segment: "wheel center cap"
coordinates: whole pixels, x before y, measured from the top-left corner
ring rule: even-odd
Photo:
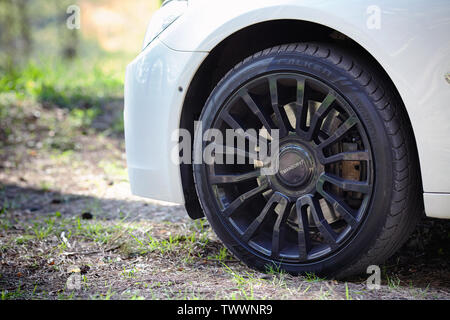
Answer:
[[[298,146],[289,146],[284,148],[280,151],[279,162],[279,169],[277,175],[281,182],[289,186],[300,186],[308,182],[313,172],[313,165],[312,160],[308,152],[304,149]]]

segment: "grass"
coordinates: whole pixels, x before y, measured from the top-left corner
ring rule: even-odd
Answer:
[[[32,229],[35,236],[37,240],[42,240],[46,238],[52,234],[54,234],[55,221],[54,218],[49,218],[42,221],[36,221]]]
[[[27,243],[36,238],[32,235],[23,235],[16,238],[15,241],[17,245],[23,245],[27,244]]]
[[[353,296],[358,293],[346,282],[342,284],[342,294],[338,294],[325,279],[311,273],[298,277],[293,277],[285,273],[275,265],[266,266],[267,277],[241,266],[227,263],[232,259],[228,250],[223,246],[211,247],[211,231],[208,223],[204,220],[190,222],[182,227],[167,223],[162,223],[149,229],[147,223],[130,220],[126,216],[112,222],[100,219],[84,220],[78,217],[67,217],[59,211],[55,211],[42,217],[21,223],[24,233],[4,244],[13,248],[18,246],[27,250],[41,243],[48,243],[50,250],[44,255],[44,259],[58,259],[58,255],[64,256],[67,252],[93,252],[98,248],[109,248],[118,245],[121,256],[128,260],[146,256],[151,261],[158,257],[172,263],[176,263],[178,272],[191,272],[206,261],[216,266],[218,274],[224,274],[221,281],[229,281],[222,291],[216,293],[216,298],[239,300],[265,299],[274,296],[264,292],[280,292],[278,298],[291,297],[324,300],[339,298],[347,300],[360,299]],[[120,265],[116,278],[126,282],[134,282],[125,292],[109,287],[108,291],[101,290],[93,277],[88,274],[80,274],[81,291],[69,291],[65,288],[57,293],[56,299],[77,299],[82,291],[91,299],[136,299],[163,297],[167,299],[198,299],[204,297],[202,292],[195,289],[204,280],[200,278],[190,285],[186,283],[182,284],[168,279],[150,283],[143,280],[144,274],[147,279],[149,274],[142,265],[130,263],[120,264],[115,259],[105,258],[104,263],[110,265],[112,271],[115,265]],[[19,285],[13,290],[2,290],[2,299],[18,299],[29,298],[32,289],[32,296],[42,297],[44,291]],[[399,290],[400,280],[393,275],[386,276],[388,291]],[[411,284],[409,290],[411,295],[419,299],[428,297],[427,289],[416,290]],[[26,257],[30,269],[39,270],[43,267],[36,258]],[[47,267],[55,272],[60,272],[67,268],[53,263]],[[78,243],[89,244],[90,249],[82,249],[69,246]],[[1,221],[11,218],[9,213],[7,209],[0,218]],[[96,268],[97,261],[88,262],[89,268]],[[158,275],[161,270],[154,270]]]
[[[112,55],[103,54],[91,60],[79,58],[72,61],[60,59],[31,59],[22,65],[15,65],[4,69],[0,64],[0,157],[3,153],[16,163],[22,162],[20,158],[12,159],[16,151],[2,150],[6,146],[16,146],[21,145],[27,148],[33,156],[40,149],[48,151],[56,157],[61,153],[66,154],[60,157],[64,160],[71,156],[68,152],[78,152],[83,146],[76,141],[78,136],[102,132],[119,135],[123,134],[123,114],[117,110],[111,115],[111,110],[107,109],[109,104],[123,99],[124,64],[121,58]],[[110,123],[97,128],[94,124],[103,114],[110,118]]]
[[[124,271],[120,274],[126,278],[136,278],[136,274],[137,270],[134,268],[126,270],[124,266],[123,270]]]
[[[331,293],[327,290],[325,290],[321,287],[320,286],[319,292],[317,296],[317,299],[320,300],[329,300],[331,297]]]
[[[23,292],[21,289],[21,286],[20,283],[16,290],[12,291],[4,290],[1,291],[1,300],[16,300],[24,297],[24,293]]]
[[[75,121],[88,122],[95,116],[96,109],[105,98],[120,98],[122,94],[124,71],[103,67],[106,63],[102,60],[93,61],[78,59],[71,61],[60,59],[42,59],[38,60],[30,60],[23,67],[7,68],[0,79],[0,95],[7,93],[13,93],[18,99],[31,99],[44,104],[50,104],[62,108],[73,110],[72,115]]]
[[[231,259],[229,252],[226,247],[222,247],[217,254],[210,256],[206,257],[209,259],[207,260],[212,260],[220,262],[226,262],[226,261]]]
[[[345,282],[345,294],[346,300],[353,300],[350,294],[347,282]]]
[[[387,284],[389,288],[394,290],[399,288],[401,283],[401,280],[396,275],[392,275],[390,276],[386,274],[386,278]]]
[[[321,278],[319,277],[315,274],[314,273],[306,272],[304,276],[304,279],[306,282],[313,283],[324,281],[326,280],[325,278]]]
[[[61,233],[64,232],[64,238],[69,242],[91,241],[103,245],[112,243],[116,235],[120,233],[120,241],[126,242],[131,238],[138,247],[140,256],[155,253],[165,256],[172,254],[180,258],[189,253],[198,252],[200,248],[204,247],[209,244],[210,229],[205,221],[199,221],[190,223],[178,233],[162,237],[157,233],[153,235],[149,232],[142,232],[142,227],[139,223],[127,222],[123,219],[118,223],[110,225],[105,221],[95,219],[87,221],[77,218],[65,218],[58,210],[43,219],[39,219],[29,222],[28,230],[33,233],[27,235],[23,235],[20,240],[16,239],[16,244],[25,245],[27,241],[46,241],[57,235],[60,242],[59,249],[61,254],[68,250],[66,243],[62,239]],[[227,296],[231,299],[246,299],[251,300],[256,298],[255,288],[262,280],[256,278],[252,272],[241,273],[233,270],[225,264],[222,265],[230,276],[236,287]],[[169,280],[166,284],[160,285],[160,289],[167,298],[187,299],[201,299],[203,295],[190,287],[171,289],[176,284]],[[119,295],[126,299],[139,300],[144,298],[144,294],[139,291],[130,289],[122,293],[112,292],[91,294],[91,299],[109,299]],[[190,264],[213,257],[212,259],[220,262],[229,260],[228,251],[222,247],[217,249],[217,253],[208,256],[192,255],[190,262],[184,259],[185,263]],[[119,276],[126,280],[140,279],[140,269],[132,264],[130,267],[123,266]],[[90,291],[90,279],[85,275],[81,275],[81,290],[86,292]],[[65,289],[57,294],[57,299],[73,299],[77,292],[67,292]],[[20,297],[20,288],[14,292],[2,292],[5,299],[15,299]],[[155,288],[155,283],[150,289],[146,283],[144,292],[148,293]]]
[[[210,229],[206,221],[190,222],[182,225],[170,223],[150,224],[146,221],[133,221],[125,217],[111,221],[99,219],[85,220],[68,216],[60,211],[55,211],[37,219],[22,222],[20,230],[25,230],[18,237],[10,238],[5,253],[19,250],[24,253],[21,258],[27,262],[27,269],[38,273],[43,269],[42,258],[48,275],[69,271],[60,261],[66,254],[74,251],[80,253],[75,260],[69,259],[68,261],[77,261],[77,271],[80,276],[80,288],[76,290],[66,288],[63,283],[60,290],[51,289],[54,293],[52,297],[59,300],[84,298],[93,299],[128,299],[132,300],[151,299],[195,299],[210,298],[235,300],[248,300],[272,298],[316,299],[320,300],[337,299],[351,300],[364,298],[356,289],[361,289],[358,284],[330,282],[311,273],[298,277],[294,277],[283,272],[275,265],[267,267],[266,272],[269,276],[263,275],[240,264],[229,264],[230,258],[228,250],[212,242]],[[3,287],[1,291],[2,299],[50,298],[48,291],[41,284],[19,283],[14,286]],[[393,294],[402,289],[399,285],[399,278],[390,274],[386,279],[388,286],[383,290],[383,294]],[[428,291],[428,287],[424,289],[416,289],[411,282],[407,289],[409,296],[421,299],[433,297]],[[45,246],[43,252],[33,256],[28,254],[34,246]],[[103,272],[110,273],[108,282],[101,286],[96,277],[103,277]],[[119,245],[120,249],[111,256],[106,250],[114,245]],[[0,221],[11,218],[8,210],[0,217]],[[89,266],[92,270],[83,275],[82,271],[84,266]],[[205,293],[211,284],[215,286],[214,291]],[[91,258],[90,252],[97,252],[101,253]],[[67,242],[74,246],[69,249]],[[124,284],[118,288],[118,283]]]
[[[162,236],[160,235],[155,236],[151,231],[143,232],[136,232],[131,226],[127,234],[131,237],[132,241],[125,243],[122,248],[126,254],[133,254],[145,255],[156,252],[161,255],[175,254],[180,256],[185,264],[191,264],[200,259],[211,260],[221,262],[230,257],[225,248],[220,248],[218,254],[204,256],[201,252],[209,243],[210,230],[204,227],[206,224],[204,220],[196,220],[191,223],[185,228],[184,232],[178,233],[174,235],[170,234]],[[169,223],[166,228],[172,227]]]
[[[101,246],[119,246],[121,251],[128,256],[132,256],[136,254],[143,256],[155,252],[161,255],[174,254],[181,257],[184,263],[191,264],[202,259],[212,259],[220,262],[229,259],[228,251],[223,247],[219,249],[217,254],[210,256],[203,256],[199,251],[209,243],[209,229],[205,229],[204,222],[195,222],[187,228],[188,233],[170,235],[163,237],[153,235],[149,232],[134,232],[140,229],[140,225],[123,219],[119,222],[112,224],[107,221],[94,219],[90,220],[84,220],[80,218],[64,218],[58,211],[42,219],[36,219],[24,225],[26,233],[15,239],[15,245],[26,245],[31,241],[45,241],[55,236],[58,240],[57,250],[61,253],[73,250],[69,248],[70,243],[79,241],[96,243]],[[137,269],[132,268],[121,271],[122,276],[132,278]],[[7,219],[1,219],[2,224]]]
[[[176,236],[169,235],[169,237],[164,239],[158,239],[154,237],[149,233],[146,233],[144,237],[139,237],[130,232],[129,235],[135,240],[138,245],[138,249],[140,254],[145,254],[157,251],[161,254],[164,254],[177,251],[182,251],[189,255],[194,247],[201,246],[205,246],[207,242],[204,236],[195,232],[187,235],[174,235]]]
[[[26,245],[34,240],[39,241],[45,241],[51,237],[55,236],[59,239],[59,243],[57,247],[60,251],[68,250],[68,243],[74,240],[91,241],[100,245],[108,245],[113,243],[122,234],[126,232],[127,228],[124,224],[119,223],[111,225],[106,222],[94,219],[92,220],[83,220],[79,218],[63,218],[58,210],[57,212],[47,215],[48,218],[36,219],[28,223],[23,223],[25,233],[13,239],[16,245]],[[12,226],[6,217],[0,219],[1,226],[6,230]]]
[[[426,298],[427,297],[430,286],[430,284],[429,284],[424,288],[414,288],[412,284],[410,284],[410,290],[412,294],[415,298],[422,299]]]
[[[256,300],[255,294],[255,290],[254,289],[256,285],[264,281],[255,277],[253,273],[247,272],[241,273],[235,271],[223,262],[222,264],[225,270],[231,277],[236,286],[236,291],[231,293],[230,298],[233,300],[242,300],[240,299],[249,300]]]
[[[121,227],[120,225],[114,226],[106,226],[101,223],[96,221],[90,222],[82,223],[80,217],[77,220],[77,234],[87,239],[91,240],[100,244],[108,244],[112,238],[112,237],[116,230],[120,229]]]

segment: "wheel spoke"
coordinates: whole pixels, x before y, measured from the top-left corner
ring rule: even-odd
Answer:
[[[305,79],[303,78],[297,80],[296,104],[296,133],[301,136],[307,135],[306,134],[305,126],[306,127],[307,108],[305,108]]]
[[[318,147],[322,149],[336,142],[348,132],[353,126],[357,124],[358,120],[355,116],[351,116],[327,139],[319,144]]]
[[[334,94],[330,93],[324,98],[324,100],[323,101],[317,110],[313,115],[311,120],[307,138],[309,140],[311,140],[320,128],[321,121],[331,109],[331,107],[336,98]]]
[[[235,147],[234,147],[223,145],[213,143],[214,145],[214,150],[216,154],[233,155],[237,155],[238,157],[245,158],[252,160],[258,160],[258,156],[256,151],[252,152]],[[227,161],[226,163],[228,164],[232,164]]]
[[[258,141],[259,139],[259,144],[266,144],[267,146],[268,141],[264,138],[261,136],[255,136],[251,134],[246,134],[246,133],[243,127],[232,115],[227,112],[222,112],[221,116],[220,118],[232,128],[235,132],[238,135],[245,138],[247,140],[254,146],[258,146]]]
[[[366,150],[362,151],[353,151],[343,152],[327,157],[321,157],[320,162],[324,165],[333,163],[341,161],[368,161],[369,159],[369,152]]]
[[[259,215],[250,225],[247,229],[242,237],[245,242],[248,242],[259,228],[267,216],[267,215],[274,204],[281,201],[281,199],[286,199],[280,193],[276,192],[272,194],[272,195],[264,207]]]
[[[281,248],[282,230],[282,226],[286,221],[288,217],[289,213],[287,209],[287,207],[288,201],[284,198],[282,198],[280,202],[280,212],[278,213],[278,217],[274,225],[272,236],[272,246],[271,255],[275,258],[279,256]]]
[[[333,248],[336,246],[337,236],[337,235],[331,227],[325,218],[323,214],[323,212],[317,199],[313,198],[312,199],[312,204],[310,207],[310,209],[316,225],[320,231],[320,232],[325,239],[328,244]]]
[[[287,130],[286,125],[284,121],[279,107],[278,96],[277,79],[274,77],[270,77],[269,80],[269,87],[272,107],[274,111],[276,117],[280,132],[280,138],[281,138],[287,135]]]
[[[210,178],[210,183],[214,185],[214,184],[218,184],[235,183],[244,181],[254,179],[260,176],[261,174],[260,170],[259,169],[246,173],[242,174],[228,175],[211,175]]]
[[[248,164],[254,165],[256,160],[263,167],[270,164],[270,156],[261,154],[256,151],[251,152],[235,147],[231,147],[229,146],[216,144],[213,142],[214,146],[214,150],[215,154],[222,154],[226,156],[226,164],[234,164],[234,155],[238,156],[237,157],[237,164],[246,164],[245,159],[253,160],[253,162],[248,162]],[[227,158],[232,155],[231,159]]]
[[[316,227],[318,228],[320,233],[321,233],[325,240],[330,246],[332,248],[336,247],[337,243],[337,236],[336,232],[332,229],[328,222],[325,218],[319,202],[316,198],[311,195],[306,195],[299,198],[301,205],[307,204],[309,206],[311,214],[315,222]]]
[[[250,95],[247,90],[244,89],[240,91],[240,95],[246,104],[250,109],[258,118],[267,131],[270,133],[273,126],[271,125],[266,117]]]
[[[299,256],[300,260],[306,260],[309,249],[310,250],[309,225],[308,217],[305,208],[302,204],[302,201],[300,197],[296,203],[296,207],[298,222],[298,238]]]
[[[261,185],[248,191],[237,198],[227,207],[222,212],[223,215],[228,218],[232,215],[235,210],[248,200],[263,192],[269,188],[268,180],[264,180]]]
[[[242,125],[232,116],[227,112],[225,111],[224,110],[221,114],[221,119],[223,119],[232,129],[236,130],[240,129],[243,131],[245,131]]]
[[[344,219],[350,226],[352,229],[357,225],[356,214],[353,209],[350,208],[344,201],[329,193],[324,190],[323,185],[326,180],[319,179],[317,186],[317,191]]]
[[[328,182],[332,184],[345,191],[350,191],[359,192],[365,194],[369,193],[371,189],[370,185],[367,182],[363,181],[350,180],[339,177],[329,173],[324,173],[319,177],[318,181],[318,185],[319,183],[323,184],[324,182]]]

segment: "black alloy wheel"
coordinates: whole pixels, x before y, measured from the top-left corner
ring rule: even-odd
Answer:
[[[211,143],[221,147],[217,141],[204,141],[203,136],[206,129],[218,129],[225,137],[229,128],[238,133],[253,129],[259,134],[259,143],[274,143],[274,130],[278,130],[278,151],[262,161],[253,160],[251,153],[260,150],[260,146],[253,150],[252,136],[244,135],[245,149],[240,149],[235,145],[216,149],[216,156],[234,152],[233,164],[218,162],[193,165],[198,196],[207,217],[217,234],[231,251],[250,266],[263,270],[271,265],[295,274],[308,271],[329,275],[343,275],[362,271],[369,263],[377,263],[388,255],[385,251],[369,260],[367,254],[377,241],[381,241],[380,233],[388,222],[391,200],[395,192],[392,179],[395,161],[386,147],[392,145],[381,117],[377,113],[373,99],[362,84],[342,66],[317,55],[321,47],[314,45],[315,51],[308,52],[308,44],[272,48],[245,60],[224,77],[211,94],[201,115],[202,129],[196,133],[194,150],[205,150]],[[387,247],[398,246],[411,231],[413,223],[404,223],[400,227],[401,241],[395,235]],[[278,161],[278,172],[266,176],[263,170]],[[415,221],[419,213],[412,209],[403,212],[413,211],[410,220]],[[237,161],[239,155],[247,161]],[[411,159],[415,158],[411,147]]]

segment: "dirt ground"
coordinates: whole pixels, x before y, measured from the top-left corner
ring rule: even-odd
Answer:
[[[382,287],[378,290],[369,290],[366,284],[367,274],[344,282],[320,278],[312,274],[296,277],[270,270],[264,274],[248,268],[229,255],[212,231],[206,220],[190,221],[183,207],[131,196],[127,178],[123,138],[120,133],[107,131],[111,117],[121,113],[122,103],[111,104],[112,110],[92,124],[92,130],[76,129],[67,133],[60,128],[55,130],[45,122],[46,118],[58,118],[63,124],[68,114],[61,110],[38,106],[24,107],[24,113],[7,140],[1,147],[0,160],[0,290],[2,299],[307,299],[450,299],[450,221],[423,218],[414,234],[398,253],[382,266]],[[40,142],[50,138],[61,138],[65,134],[73,144],[71,151],[41,147]]]

